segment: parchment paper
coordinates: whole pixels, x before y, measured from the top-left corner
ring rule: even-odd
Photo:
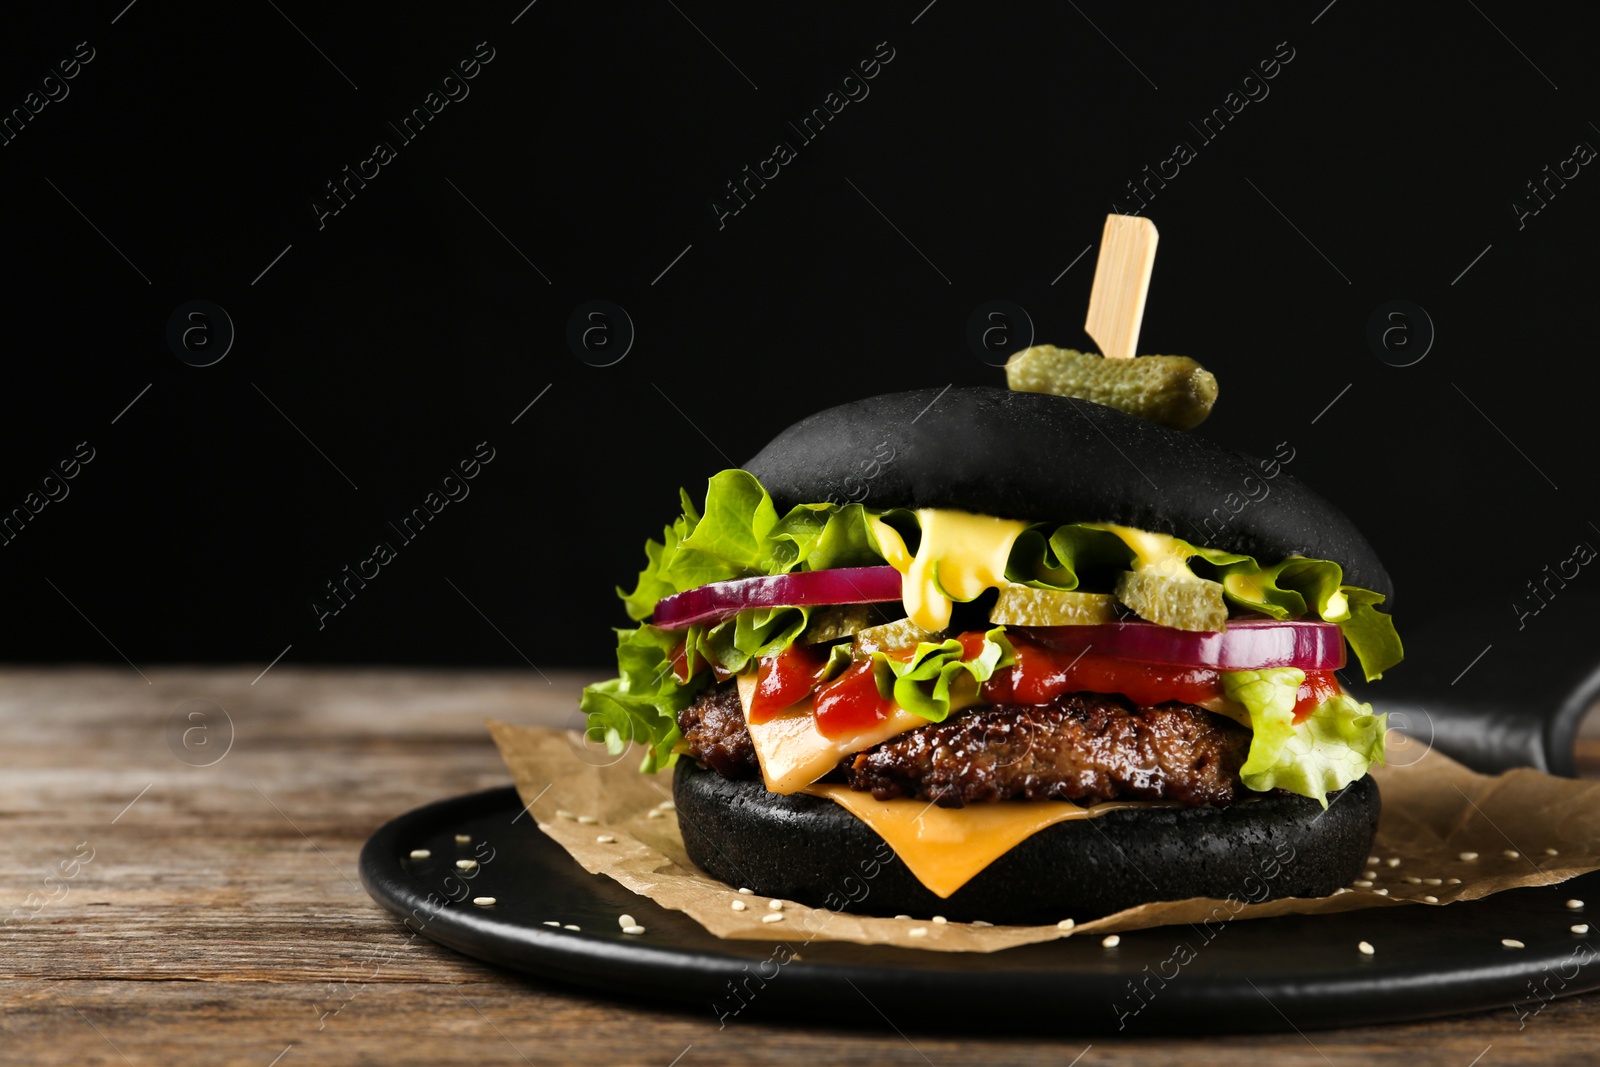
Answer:
[[[744,894],[700,872],[686,856],[670,800],[670,773],[641,775],[634,751],[619,760],[585,743],[579,733],[490,722],[488,727],[537,826],[588,871],[605,875],[662,906],[684,912],[718,937],[786,942],[845,941],[932,950],[985,952],[1068,936],[1097,935],[1175,924],[1412,905],[1441,906],[1518,887],[1552,884],[1600,868],[1600,782],[1569,780],[1522,768],[1496,777],[1478,775],[1434,750],[1411,763],[1374,770],[1384,800],[1378,835],[1364,878],[1330,897],[1257,902],[1274,872],[1268,869],[1228,900],[1197,898],[1144,905],[1072,926],[1001,926],[864,916],[785,902],[778,922],[762,922],[772,912],[765,897]]]

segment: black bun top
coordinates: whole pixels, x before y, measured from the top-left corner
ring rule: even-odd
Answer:
[[[1198,544],[1249,554],[1268,565],[1295,553],[1340,562],[1346,582],[1392,596],[1392,581],[1371,546],[1343,513],[1273,463],[1257,460],[1190,433],[1178,431],[1090,402],[992,387],[968,386],[880,395],[826,409],[789,426],[744,466],[770,491],[780,512],[798,503],[859,502],[873,508],[946,508],[1037,522],[1110,522],[1177,536]]]

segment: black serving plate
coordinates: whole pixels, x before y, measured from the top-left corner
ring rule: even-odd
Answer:
[[[1551,887],[1519,889],[1447,907],[1410,906],[1232,922],[1207,928],[1182,925],[1125,933],[1115,949],[1088,935],[985,954],[951,953],[829,942],[742,941],[717,939],[684,914],[662,908],[603,876],[588,874],[532,823],[512,787],[432,803],[391,821],[368,839],[360,860],[361,878],[375,899],[426,937],[484,961],[610,994],[674,1002],[720,1022],[789,1016],[905,1027],[982,1029],[1003,1018],[1006,1029],[1139,1034],[1268,1031],[1368,1024],[1479,1010],[1499,1011],[1512,1022],[1552,999],[1600,987],[1600,931],[1584,937],[1569,932],[1587,917],[1564,906],[1567,899],[1589,897],[1600,910],[1600,871]],[[643,936],[624,935],[616,919],[625,912],[648,929]],[[460,858],[480,861],[475,870],[457,869]],[[1370,958],[1357,950],[1363,939],[1377,948]],[[496,898],[490,907],[471,903],[479,895]],[[408,858],[418,848],[431,851],[428,860]],[[1523,949],[1505,948],[1502,938],[1521,940]]]

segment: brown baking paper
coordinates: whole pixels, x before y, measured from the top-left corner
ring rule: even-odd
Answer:
[[[1258,903],[1276,873],[1270,861],[1230,899],[1195,898],[1142,905],[1073,926],[1003,926],[864,916],[787,902],[774,913],[765,897],[746,895],[700,872],[687,858],[670,803],[670,774],[641,775],[635,750],[618,760],[584,742],[580,733],[489,722],[489,729],[537,826],[590,872],[603,874],[662,906],[684,912],[718,937],[785,942],[842,941],[934,950],[986,952],[1069,936],[1127,931],[1166,925],[1411,905],[1445,905],[1519,887],[1551,884],[1600,868],[1600,782],[1567,780],[1524,768],[1495,777],[1476,774],[1435,750],[1404,766],[1374,769],[1384,803],[1368,876],[1327,898],[1284,898]],[[780,922],[762,922],[769,914],[782,914]]]

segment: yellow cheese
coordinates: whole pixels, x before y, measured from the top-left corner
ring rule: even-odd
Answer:
[[[885,722],[869,730],[834,738],[825,737],[815,726],[812,698],[807,698],[762,724],[748,723],[749,707],[757,682],[757,672],[749,671],[737,677],[737,684],[751,739],[768,790],[775,793],[788,794],[800,791],[830,771],[848,754],[862,751],[908,730],[927,725],[929,721],[895,706]]]
[[[957,511],[925,508],[916,510],[920,528],[920,540],[916,554],[910,553],[899,533],[876,517],[869,520],[883,557],[902,574],[902,601],[908,617],[925,630],[939,630],[948,626],[953,600],[969,601],[1004,582],[1005,567],[1016,538],[1026,529],[1026,523]]]
[[[946,898],[1004,854],[1034,834],[1058,822],[1086,819],[1112,811],[1140,807],[1172,807],[1171,803],[1134,801],[1101,803],[1088,808],[1066,801],[1025,801],[976,804],[956,809],[943,808],[919,800],[901,799],[878,801],[869,793],[834,784],[814,784],[804,792],[831,799],[847,809],[888,843],[914,876],[935,895]]]
[[[1087,524],[1111,533],[1121,539],[1136,556],[1133,570],[1154,573],[1176,578],[1195,578],[1187,565],[1188,551],[1179,540],[1169,535],[1144,531],[1130,527],[1111,524]]]

